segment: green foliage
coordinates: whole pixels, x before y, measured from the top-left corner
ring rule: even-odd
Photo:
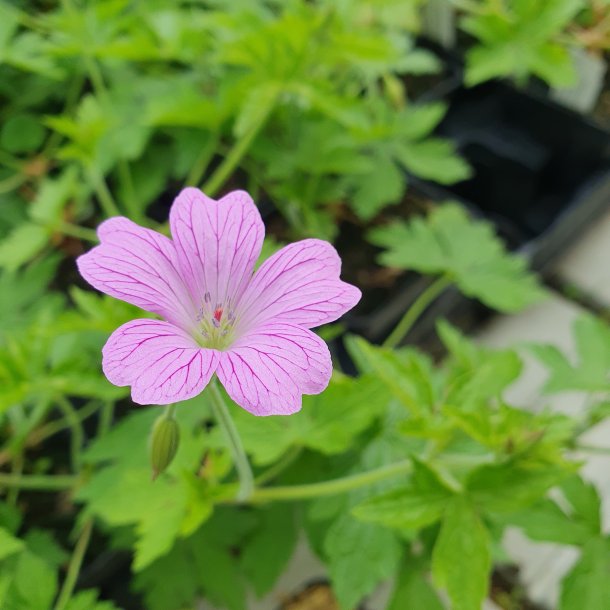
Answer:
[[[165,233],[169,201],[182,185],[203,184],[211,196],[245,186],[262,205],[272,203],[284,219],[270,219],[262,259],[284,242],[303,236],[333,239],[341,222],[353,224],[384,249],[380,264],[443,277],[469,296],[503,312],[519,311],[543,295],[522,259],[506,253],[490,226],[451,204],[433,209],[426,218],[391,220],[411,202],[404,196],[412,177],[447,185],[468,178],[470,169],[451,143],[435,135],[448,107],[441,101],[414,101],[410,95],[442,67],[437,57],[416,43],[424,0],[261,0],[251,1],[91,0],[74,2],[0,0],[0,608],[8,610],[116,610],[125,604],[152,610],[185,610],[204,600],[215,609],[246,610],[249,598],[272,594],[296,547],[306,539],[325,567],[342,610],[353,610],[385,580],[396,583],[388,608],[439,610],[447,597],[455,610],[478,610],[488,590],[492,558],[500,555],[503,529],[517,526],[531,539],[575,546],[581,556],[563,582],[560,610],[608,607],[608,539],[602,530],[599,493],[578,476],[573,456],[583,433],[609,415],[610,336],[605,322],[589,316],[575,321],[576,358],[548,346],[528,346],[550,372],[545,392],[576,391],[594,397],[578,419],[507,403],[507,391],[523,372],[519,352],[481,347],[441,320],[437,331],[447,353],[441,360],[413,347],[394,349],[375,346],[358,337],[343,337],[358,373],[352,378],[336,370],[326,391],[304,398],[302,411],[289,417],[258,418],[231,404],[230,411],[254,471],[255,489],[244,501],[236,499],[239,469],[204,394],[175,407],[181,442],[172,464],[153,482],[148,456],[150,433],[160,408],[132,407],[128,388],[113,387],[101,372],[100,351],[111,332],[126,321],[150,314],[79,287],[74,260],[97,241],[94,227],[107,216],[121,214]],[[479,41],[467,54],[467,84],[494,76],[539,76],[553,84],[566,83],[570,70],[563,37],[579,4],[572,0],[466,3],[462,26]],[[112,575],[122,590],[105,580],[105,561],[119,569],[113,553],[132,558],[130,570]],[[329,341],[345,332],[342,321],[319,331]],[[101,592],[81,587],[99,578]]]
[[[463,30],[478,40],[479,44],[470,49],[467,55],[465,80],[468,85],[474,85],[495,77],[511,76],[521,83],[525,83],[528,76],[534,75],[554,86],[568,86],[574,83],[576,75],[567,45],[561,39],[562,35],[583,6],[582,0],[519,0],[509,3],[498,3],[491,0],[485,0],[471,12],[462,18],[460,24]]]
[[[379,259],[383,265],[419,271],[423,273],[446,275],[464,294],[478,299],[490,307],[506,312],[517,311],[539,300],[542,296],[542,291],[536,280],[527,270],[525,261],[518,256],[507,254],[500,240],[495,236],[491,225],[483,221],[472,221],[465,210],[457,204],[446,204],[433,210],[426,219],[416,218],[408,223],[398,222],[373,230],[369,236],[372,242],[386,249]]]
[[[281,416],[273,416],[262,419],[240,409],[235,412],[235,421],[246,448],[253,458],[256,464],[266,465],[274,462],[292,447],[307,448],[330,455],[342,453],[351,448],[358,438],[360,433],[370,426],[372,422],[382,414],[384,407],[384,387],[375,376],[364,376],[354,379],[336,374],[326,392],[315,396],[304,396],[302,410],[289,418]],[[357,407],[363,402],[369,406],[366,410]]]
[[[491,566],[490,538],[487,530],[473,506],[465,496],[457,495],[447,504],[440,531],[432,556],[432,569],[435,580],[448,591],[454,610],[478,610],[487,594],[488,576]]]
[[[579,608],[604,608],[610,603],[610,584],[607,576],[610,571],[610,541],[600,538],[596,538],[587,542],[583,547],[581,557],[563,581],[559,609],[564,610],[575,610]]]
[[[605,322],[592,316],[581,316],[575,320],[573,327],[578,359],[576,364],[572,364],[568,358],[554,346],[546,345],[535,345],[530,348],[533,353],[549,371],[549,377],[544,388],[545,392],[552,393],[578,390],[592,392],[610,392],[610,329]]]
[[[353,514],[362,521],[379,523],[394,528],[408,530],[416,530],[440,520],[453,491],[441,477],[428,466],[422,462],[414,461],[414,471],[407,485],[368,499],[354,509]]]

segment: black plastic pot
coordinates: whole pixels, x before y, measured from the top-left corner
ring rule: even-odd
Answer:
[[[472,89],[458,87],[448,96],[449,110],[437,133],[454,141],[460,154],[469,161],[474,170],[473,178],[448,187],[419,182],[418,187],[435,200],[458,199],[473,211],[493,221],[511,249],[523,252],[530,259],[532,267],[538,270],[545,270],[582,230],[610,205],[610,134],[580,115],[554,103],[542,96],[518,90],[504,82],[491,82]]]
[[[469,179],[447,187],[410,177],[411,186],[435,202],[458,200],[475,215],[492,221],[509,249],[524,254],[534,269],[541,272],[551,271],[553,264],[571,242],[610,205],[610,134],[580,115],[552,102],[539,93],[518,90],[508,83],[494,81],[469,89],[457,83],[452,75],[445,88],[439,88],[449,106],[447,115],[437,129],[437,135],[453,140],[460,154],[473,166],[473,176]],[[400,281],[375,310],[363,314],[357,310],[346,319],[349,328],[375,342],[382,341],[430,280],[409,274]],[[423,342],[432,335],[436,317],[450,317],[466,330],[487,311],[483,306],[463,297],[455,290],[449,289],[431,306],[409,335],[411,342]],[[451,60],[451,74],[455,72],[455,61]]]

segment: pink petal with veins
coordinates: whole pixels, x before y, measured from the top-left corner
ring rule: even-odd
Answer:
[[[293,325],[281,323],[270,323],[257,328],[243,336],[226,352],[221,353],[217,374],[229,395],[236,403],[255,415],[279,415],[293,413],[300,410],[302,394],[316,394],[322,392],[327,386],[332,373],[332,363],[328,348],[324,341],[307,329]]]
[[[240,327],[251,328],[271,320],[312,328],[336,320],[357,304],[361,297],[361,293],[359,289],[340,280],[341,261],[334,247],[327,242],[316,239],[307,239],[286,246],[264,262],[255,274],[239,304],[240,318]]]
[[[230,298],[233,302],[239,298],[250,279],[256,262],[260,254],[264,237],[264,226],[258,209],[248,194],[243,191],[235,191],[216,201],[194,188],[186,188],[178,196],[172,206],[170,214],[170,225],[184,277],[188,281],[192,292],[203,303],[206,293],[210,293],[211,303],[225,303]]]
[[[106,376],[116,386],[132,385],[132,400],[139,404],[169,404],[189,399],[200,393],[208,383],[218,364],[219,351],[200,348],[188,333],[167,322],[148,319],[137,319],[122,325],[112,334],[103,349],[103,369]]]
[[[78,268],[81,274],[92,286],[109,295],[161,316],[165,319],[184,328],[192,328],[197,310],[179,270],[178,258],[173,242],[155,231],[143,228],[124,217],[116,217],[103,222],[97,230],[102,243],[77,259]]]

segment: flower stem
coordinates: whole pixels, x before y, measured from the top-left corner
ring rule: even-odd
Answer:
[[[98,243],[99,241],[96,231],[92,229],[64,221],[58,224],[57,229],[62,234],[93,243]]]
[[[71,462],[72,467],[75,472],[79,472],[81,467],[81,451],[84,440],[84,431],[82,423],[78,416],[77,412],[68,399],[60,395],[56,397],[56,403],[62,411],[71,430],[70,446]]]
[[[412,467],[412,461],[404,460],[369,471],[340,478],[316,483],[288,486],[281,486],[257,489],[251,495],[247,502],[255,504],[276,501],[291,501],[308,499],[348,492],[396,475],[408,473]]]
[[[266,122],[275,106],[277,96],[268,102],[265,110],[258,119],[243,136],[237,139],[222,163],[218,166],[212,175],[203,185],[202,189],[208,196],[213,197],[230,176],[250,147],[252,143]]]
[[[210,385],[210,391],[212,408],[217,422],[223,430],[231,448],[235,466],[238,474],[240,483],[237,500],[242,501],[248,500],[252,495],[254,488],[254,477],[245,451],[238,432],[232,419],[227,406],[216,382],[214,380]]]
[[[91,181],[95,190],[98,199],[104,213],[107,217],[120,216],[121,213],[108,188],[103,177],[97,170],[91,168],[89,172]]]
[[[90,539],[93,527],[93,519],[89,518],[85,523],[75,546],[61,590],[54,607],[54,610],[64,610],[72,596]]]
[[[396,347],[407,334],[415,322],[436,297],[451,284],[451,280],[447,276],[442,276],[438,278],[423,291],[409,308],[394,329],[383,343],[383,347]]]
[[[70,475],[17,475],[0,473],[0,487],[25,489],[33,491],[59,491],[72,488],[81,481],[81,477]]]

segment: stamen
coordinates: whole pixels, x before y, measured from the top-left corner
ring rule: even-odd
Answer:
[[[206,292],[204,295],[204,302],[206,303],[210,303],[211,301],[211,296],[209,292]]]
[[[213,315],[214,320],[218,323],[220,323],[222,317],[223,311],[223,310],[220,305],[217,305]]]

